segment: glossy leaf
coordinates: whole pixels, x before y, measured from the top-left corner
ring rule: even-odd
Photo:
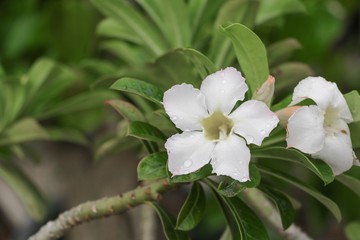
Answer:
[[[217,199],[224,213],[230,229],[232,236],[232,240],[245,239],[257,239],[261,240],[269,239],[265,226],[263,224],[254,212],[247,206],[237,197],[229,198],[218,195],[214,189],[214,185],[211,185]]]
[[[261,168],[260,171],[268,175],[276,178],[293,185],[307,193],[313,197],[321,203],[334,215],[338,222],[339,221],[341,220],[341,213],[339,208],[335,202],[318,192],[317,191],[310,188],[291,176],[288,175],[277,171],[272,169],[267,169]]]
[[[343,184],[356,194],[356,195],[360,197],[360,180],[356,178],[349,175],[343,174],[336,176],[336,180],[337,180]]]
[[[299,163],[306,167],[313,172],[320,178],[322,179],[325,185],[331,183],[334,179],[333,173],[331,169],[325,162],[318,160],[311,161],[308,157],[299,151],[294,149],[288,149],[284,147],[270,147],[253,151],[252,156],[258,158],[272,159],[283,160],[296,163]]]
[[[29,213],[34,219],[38,221],[42,221],[46,215],[48,210],[46,200],[42,194],[20,168],[19,168],[11,161],[7,159],[0,159],[0,177],[4,179],[18,195],[20,200],[23,202],[26,208]]]
[[[141,180],[150,180],[162,178],[166,178],[167,176],[167,168],[166,170],[167,164],[167,157],[168,159],[166,152],[156,152],[145,157],[140,161],[138,165],[137,170],[138,179]]]
[[[162,105],[163,95],[163,91],[151,84],[143,81],[131,78],[122,78],[118,80],[111,86],[111,89],[117,90],[125,92],[133,93],[140,96],[145,98],[160,105]]]
[[[250,164],[249,167],[250,177],[250,181],[244,182],[240,182],[231,178],[227,177],[224,177],[224,180],[220,182],[218,186],[217,191],[221,194],[227,197],[233,197],[235,196],[242,191],[247,188],[251,188],[255,187],[259,185],[261,180],[261,176],[259,171],[255,165],[256,164]]]
[[[149,202],[148,204],[153,207],[159,217],[161,221],[164,233],[167,240],[188,240],[190,239],[185,232],[177,230],[175,230],[175,221],[174,217],[168,214],[164,209],[160,207],[157,203]]]
[[[173,183],[182,183],[191,182],[205,178],[211,175],[212,173],[212,168],[210,164],[208,164],[196,171],[188,174],[182,175],[173,176],[169,176],[170,178],[170,182]]]
[[[230,26],[223,28],[223,31],[229,36],[232,41],[239,64],[249,86],[251,93],[253,93],[265,82],[269,75],[269,71],[266,51],[265,47],[259,37],[253,32],[249,29],[243,25],[239,24],[231,24]]]
[[[15,123],[2,133],[0,137],[0,146],[2,145],[17,144],[26,142],[31,141],[40,140],[44,140],[49,139],[49,136],[45,129],[40,125],[38,123],[35,119],[29,118],[25,118]]]
[[[187,198],[179,213],[177,220],[176,227],[176,229],[184,231],[188,231],[192,229],[198,225],[202,218],[204,214],[205,210],[205,195],[204,191],[202,187],[199,183],[195,182],[194,182],[192,187],[190,193]]]
[[[283,228],[286,229],[294,222],[295,216],[295,211],[291,202],[287,197],[286,195],[279,191],[274,189],[269,188],[264,186],[260,186],[259,189],[267,195],[273,202],[277,208],[279,212],[281,219]]]
[[[296,39],[292,38],[288,38],[274,43],[267,47],[267,52],[269,64],[270,66],[274,66],[280,63],[282,63],[290,59],[290,58],[296,50],[297,50],[301,48],[301,44]]]
[[[350,110],[352,114],[353,120],[353,122],[356,122],[360,121],[360,96],[358,91],[354,90],[344,95]]]
[[[138,121],[135,121],[130,123],[128,130],[128,136],[132,136],[139,139],[155,142],[161,142],[161,143],[165,142],[166,138],[166,136],[157,128],[147,123]]]
[[[126,119],[130,121],[143,121],[145,120],[143,115],[137,107],[136,107],[132,104],[126,101],[120,100],[110,100],[106,102],[108,104],[112,107],[120,114]]]

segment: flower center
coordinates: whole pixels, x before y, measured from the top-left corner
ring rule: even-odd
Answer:
[[[202,122],[201,121],[204,130],[204,134],[207,139],[212,140],[220,140],[225,139],[231,134],[233,127],[234,124],[232,120],[228,118],[221,112],[216,111],[218,112],[215,112],[207,118],[203,119]]]
[[[337,117],[337,111],[335,109],[329,108],[327,109],[326,110],[324,116],[324,128],[326,129],[331,128],[333,124]]]

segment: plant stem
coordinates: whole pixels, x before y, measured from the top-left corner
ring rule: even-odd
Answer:
[[[90,201],[79,205],[59,215],[57,219],[50,221],[45,225],[35,234],[28,239],[31,240],[51,240],[60,238],[72,228],[85,222],[117,214],[120,214],[147,201],[156,201],[160,199],[162,193],[176,186],[177,185],[170,184],[167,179],[162,179],[137,188],[124,194],[100,199],[95,201]]]
[[[241,197],[245,200],[247,204],[249,204],[258,215],[268,222],[279,235],[283,237],[283,239],[290,240],[311,240],[311,238],[297,226],[293,223],[288,229],[284,230],[282,226],[280,216],[270,201],[264,196],[262,192],[255,188],[250,188],[242,191]]]

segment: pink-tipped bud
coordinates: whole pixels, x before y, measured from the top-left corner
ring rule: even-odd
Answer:
[[[252,99],[257,100],[264,102],[267,106],[270,106],[272,98],[274,93],[275,85],[275,78],[272,76],[270,74],[268,78],[259,89],[257,89],[252,98]]]
[[[279,123],[283,126],[286,127],[288,120],[301,106],[291,106],[282,109],[276,112],[276,116],[277,115],[279,119]]]

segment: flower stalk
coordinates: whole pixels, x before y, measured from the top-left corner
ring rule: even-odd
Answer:
[[[35,234],[27,240],[53,240],[61,237],[74,227],[83,223],[88,222],[93,220],[123,213],[132,208],[148,201],[158,201],[161,197],[162,193],[177,186],[178,185],[170,184],[165,178],[151,183],[147,185],[139,187],[133,190],[117,196],[103,198],[98,200],[86,202],[60,214],[57,219],[50,221],[45,225]]]

